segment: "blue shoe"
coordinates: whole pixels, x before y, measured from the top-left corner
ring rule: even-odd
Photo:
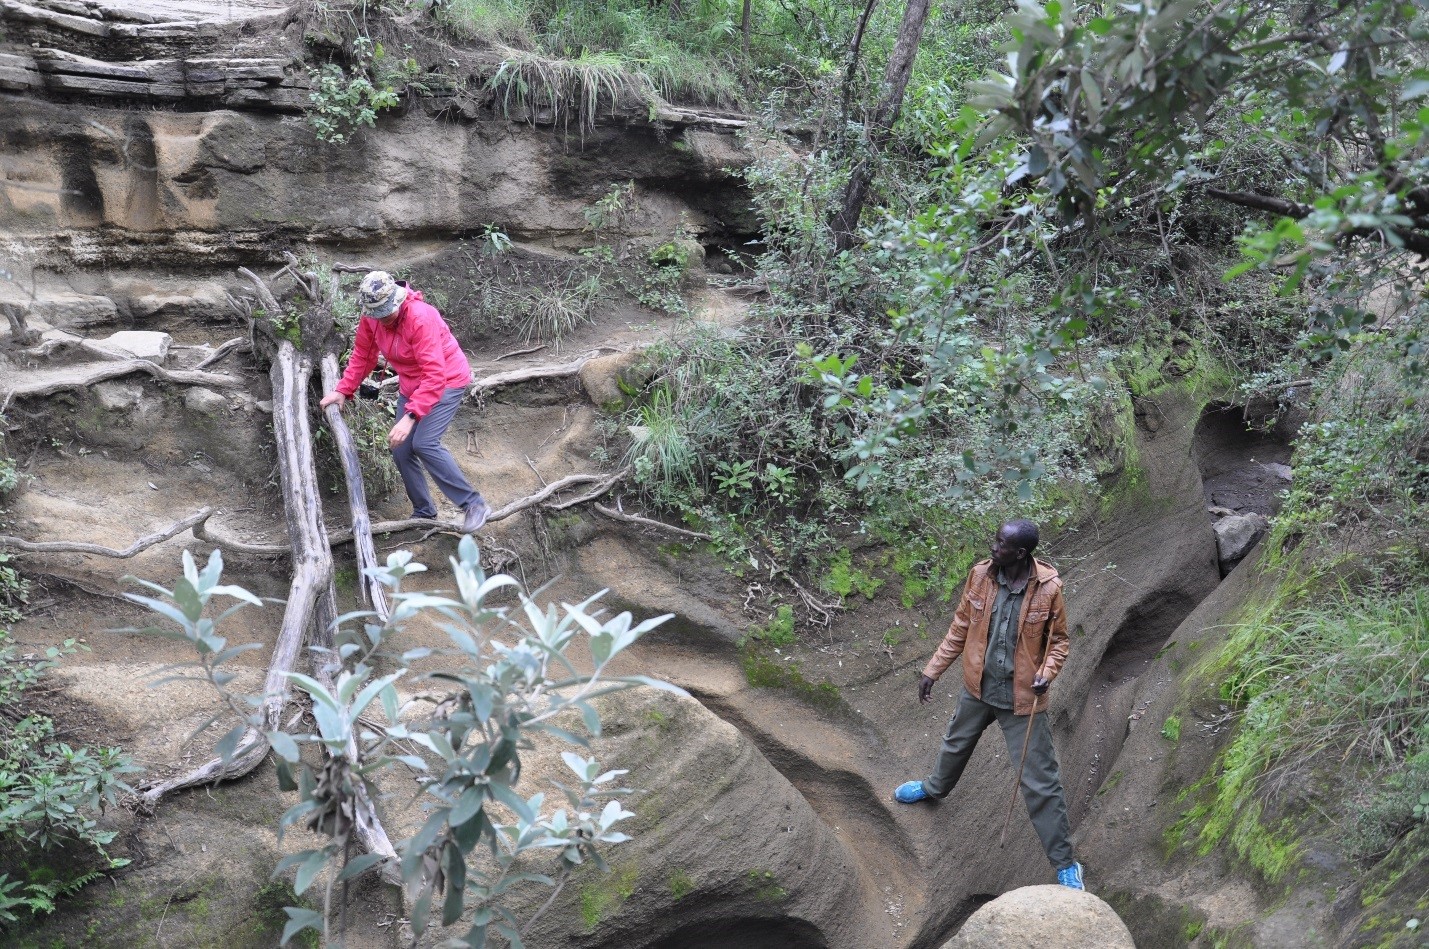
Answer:
[[[907,781],[894,790],[893,797],[896,802],[910,804],[922,801],[929,797],[921,781]]]
[[[1069,866],[1058,870],[1057,875],[1059,884],[1075,890],[1085,890],[1082,864],[1075,862]]]

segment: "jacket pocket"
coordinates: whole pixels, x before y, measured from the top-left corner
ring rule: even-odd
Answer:
[[[1026,619],[1027,625],[1040,625],[1046,622],[1048,615],[1048,611],[1044,609],[1032,610],[1028,612]]]
[[[980,598],[969,596],[968,601],[971,608],[975,611],[980,611],[984,609],[985,605],[985,601]]]

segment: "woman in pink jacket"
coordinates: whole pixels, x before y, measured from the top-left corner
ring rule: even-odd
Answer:
[[[438,310],[423,301],[422,294],[382,271],[371,272],[362,279],[357,297],[361,316],[352,355],[336,388],[321,400],[320,406],[336,405],[341,408],[375,366],[379,352],[399,377],[398,418],[387,437],[416,518],[435,518],[437,512],[423,473],[423,467],[447,497],[465,511],[463,531],[470,534],[484,525],[490,508],[468,481],[441,440],[470,385],[471,369],[465,355]]]

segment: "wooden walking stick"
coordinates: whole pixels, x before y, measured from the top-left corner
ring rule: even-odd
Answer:
[[[1034,702],[1032,712],[1029,716],[1019,765],[1001,834],[999,848],[1005,848],[1007,830],[1010,822],[1010,818],[1016,802],[1030,741],[1030,737],[1036,713],[1036,702],[1039,697],[1034,694]]]

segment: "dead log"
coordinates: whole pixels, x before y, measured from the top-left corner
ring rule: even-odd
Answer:
[[[365,605],[369,605],[384,623],[391,617],[384,586],[369,575],[368,571],[379,566],[371,529],[371,523],[357,446],[338,406],[330,405],[324,410],[325,418],[334,438],[343,467],[352,526],[351,531],[355,547],[360,580],[358,585]],[[339,381],[338,362],[335,355],[327,354],[322,358],[321,367],[322,390],[326,392],[334,391]]]
[[[83,542],[30,542],[17,537],[0,535],[0,547],[33,553],[78,553],[122,559],[128,559],[149,548],[174,537],[191,528],[198,529],[212,513],[212,507],[205,507],[192,515],[160,531],[140,538],[128,547],[121,550]]]
[[[214,758],[193,771],[147,787],[140,800],[151,807],[166,793],[196,785],[240,777],[255,768],[266,756],[269,745],[263,732],[277,730],[290,695],[289,676],[306,639],[315,647],[311,654],[314,676],[332,687],[334,663],[331,629],[336,617],[332,556],[322,517],[321,499],[316,480],[308,406],[312,362],[287,339],[278,340],[270,369],[274,405],[273,420],[293,574],[282,624],[270,658],[261,707],[261,726],[246,728],[230,761]],[[351,817],[358,842],[365,850],[388,857],[380,872],[385,880],[400,884],[395,852],[372,803],[360,790]],[[255,286],[259,304],[269,313],[282,312],[267,285],[247,268],[238,268]],[[330,302],[316,296],[313,301],[321,319],[330,320]]]
[[[291,689],[286,676],[292,671],[321,595],[331,586],[332,560],[322,523],[307,410],[307,393],[312,367],[289,340],[279,340],[270,369],[274,405],[273,422],[293,572],[282,625],[270,659],[262,705],[262,729],[276,730]],[[266,755],[268,742],[258,730],[249,727],[241,739],[232,760],[213,759],[190,772],[145,788],[140,799],[151,806],[167,793],[187,787],[239,777],[253,769]],[[239,269],[255,286],[260,304],[270,313],[282,312],[265,283],[245,267]]]
[[[261,708],[263,730],[276,730],[291,689],[286,675],[292,671],[320,599],[332,580],[332,560],[321,521],[311,439],[307,418],[307,390],[312,368],[288,340],[280,341],[270,372],[274,402],[273,423],[293,568],[293,576],[281,626],[270,660]],[[240,777],[255,768],[267,754],[268,742],[258,729],[248,728],[231,760],[212,759],[192,771],[145,788],[140,799],[151,806],[164,795],[186,787]]]

